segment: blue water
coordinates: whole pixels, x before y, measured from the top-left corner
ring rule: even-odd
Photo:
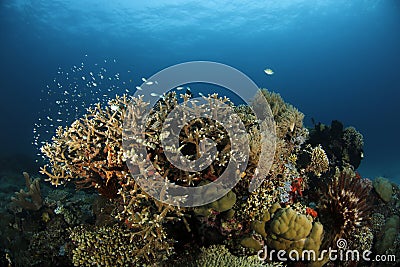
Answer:
[[[224,63],[236,68],[248,75],[260,86],[280,93],[285,99],[306,114],[305,123],[311,126],[311,118],[326,123],[338,118],[346,125],[354,125],[365,137],[365,158],[360,167],[360,175],[372,178],[380,174],[400,182],[400,146],[399,142],[400,86],[399,72],[400,56],[400,2],[393,0],[331,0],[321,1],[299,0],[259,1],[153,1],[57,0],[17,0],[0,2],[0,81],[1,95],[0,116],[1,128],[0,135],[2,147],[0,157],[10,157],[19,154],[35,157],[36,149],[32,144],[34,124],[40,116],[51,115],[54,110],[43,96],[55,77],[65,83],[66,76],[57,74],[59,68],[66,70],[83,62],[88,69],[105,66],[109,73],[121,73],[122,79],[132,80],[128,86],[133,89],[141,83],[140,77],[148,77],[168,66],[192,60],[206,60]],[[276,72],[268,77],[263,71],[268,66]],[[122,86],[115,89],[116,93],[123,90]],[[90,92],[85,97],[90,101]]]

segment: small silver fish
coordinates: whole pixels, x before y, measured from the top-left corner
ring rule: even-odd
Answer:
[[[154,93],[149,94],[154,97],[158,97],[162,98],[164,96]]]

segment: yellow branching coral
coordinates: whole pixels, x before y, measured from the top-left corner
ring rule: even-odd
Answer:
[[[128,100],[125,95],[109,102],[108,106],[102,108],[99,104],[87,110],[88,112],[84,117],[73,122],[71,126],[64,128],[60,127],[56,130],[56,134],[53,138],[51,143],[47,143],[42,146],[41,150],[44,155],[48,157],[50,164],[41,168],[41,173],[47,175],[51,183],[56,186],[69,180],[73,180],[81,187],[97,187],[101,193],[107,197],[114,197],[116,193],[116,186],[117,180],[125,178],[128,172],[128,169],[123,161],[122,143],[122,120]]]
[[[311,172],[318,176],[321,176],[321,174],[329,170],[329,160],[325,152],[321,146],[322,145],[318,145],[318,146],[312,149],[311,152],[311,161],[306,170],[306,171]]]

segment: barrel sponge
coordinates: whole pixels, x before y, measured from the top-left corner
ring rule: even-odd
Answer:
[[[270,225],[270,229],[274,234],[279,236],[288,240],[295,241],[305,238],[310,234],[312,227],[312,222],[303,214],[297,214],[293,209],[289,208],[280,209],[275,215],[273,220]]]

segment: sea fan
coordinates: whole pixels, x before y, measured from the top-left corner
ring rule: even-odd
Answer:
[[[334,245],[339,238],[350,239],[352,232],[363,224],[368,216],[369,211],[369,207],[367,199],[369,194],[370,188],[363,183],[363,179],[358,176],[352,169],[346,169],[342,171],[337,170],[335,175],[328,186],[320,201],[320,212],[325,215],[323,221],[324,227],[327,226],[328,230],[325,241]]]

